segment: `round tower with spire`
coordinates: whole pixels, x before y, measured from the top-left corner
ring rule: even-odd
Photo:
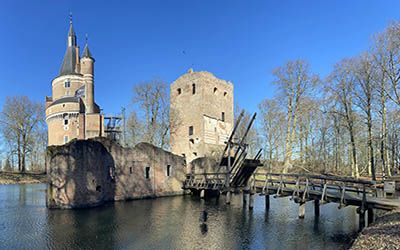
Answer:
[[[85,139],[103,135],[103,118],[100,112],[99,106],[95,103],[94,96],[94,59],[89,49],[87,41],[81,57],[75,32],[73,27],[72,16],[70,15],[68,35],[67,38],[67,47],[58,76],[53,79],[52,84],[52,96],[46,98],[46,120],[48,127],[48,145],[61,145],[73,139]]]

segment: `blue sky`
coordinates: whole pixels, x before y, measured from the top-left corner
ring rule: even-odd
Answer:
[[[0,56],[0,109],[7,95],[26,95],[35,100],[44,102],[44,97],[51,94],[51,81],[58,73],[65,50],[69,11],[73,13],[74,25],[79,44],[83,49],[85,33],[89,33],[89,45],[96,60],[95,77],[95,95],[97,103],[108,113],[117,113],[122,106],[130,107],[132,93],[132,86],[136,83],[157,78],[170,83],[190,68],[210,71],[220,78],[232,81],[235,87],[235,102],[251,111],[256,111],[258,102],[274,94],[272,70],[289,60],[301,58],[309,61],[314,72],[326,76],[336,62],[343,58],[353,56],[367,49],[373,34],[383,30],[390,21],[400,19],[400,1],[368,1],[364,0],[310,1],[265,1],[218,1],[214,0],[190,1],[161,1],[16,1],[1,0],[0,5]]]

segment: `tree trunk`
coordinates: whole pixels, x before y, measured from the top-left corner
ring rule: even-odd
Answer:
[[[352,149],[352,162],[353,176],[357,178],[359,177],[359,173],[357,159],[357,151],[355,141],[354,133],[352,127],[348,130],[350,130],[350,137]]]
[[[376,180],[376,175],[374,157],[374,153],[372,137],[372,124],[371,111],[369,108],[368,113],[368,140],[369,154],[370,160],[369,164],[371,168],[370,170],[372,175],[372,179],[375,180]]]
[[[286,136],[285,149],[284,166],[283,173],[287,173],[290,166],[291,160],[292,148],[291,137],[292,117],[292,99],[290,96],[288,100],[287,115],[287,123]]]

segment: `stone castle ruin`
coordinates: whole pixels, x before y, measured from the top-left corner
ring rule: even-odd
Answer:
[[[48,125],[49,145],[46,158],[46,165],[49,183],[47,193],[47,207],[52,208],[73,208],[97,206],[109,201],[114,201],[184,194],[182,187],[187,175],[196,164],[188,164],[194,159],[207,156],[220,156],[233,126],[233,84],[217,78],[209,72],[195,72],[191,69],[171,84],[171,124],[176,124],[171,129],[171,153],[147,143],[140,143],[131,149],[123,147],[115,141],[104,137],[104,118],[100,113],[100,108],[94,101],[93,58],[86,43],[82,57],[79,56],[79,49],[71,21],[68,36],[68,44],[59,76],[52,81],[52,97],[46,98],[46,120]]]
[[[75,140],[63,146],[49,146],[47,156],[47,161],[49,183],[47,194],[47,207],[52,208],[75,208],[97,206],[109,201],[115,201],[176,195],[183,194],[182,183],[186,175],[186,164],[185,159],[147,143],[140,143],[132,148],[126,148],[107,138],[98,137],[93,139],[83,140]]]

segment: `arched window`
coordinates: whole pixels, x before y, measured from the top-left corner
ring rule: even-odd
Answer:
[[[195,84],[192,84],[192,94],[194,95],[196,92],[196,88]]]
[[[213,91],[214,93],[215,95],[217,91],[217,87],[215,87]]]

